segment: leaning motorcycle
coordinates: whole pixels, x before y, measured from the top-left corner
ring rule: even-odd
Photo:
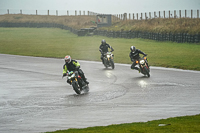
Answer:
[[[106,52],[108,53],[104,53],[103,61],[104,65],[106,68],[111,67],[113,70],[115,66],[114,63],[114,54],[113,56],[112,52]]]
[[[150,76],[150,67],[149,69],[147,58],[144,56],[135,62],[138,64],[139,64],[140,69],[139,67],[141,73],[145,75],[146,77],[146,74],[149,78]]]
[[[88,84],[86,84],[78,73],[78,71],[70,71],[69,73],[68,71],[67,78],[67,82],[71,84],[74,90],[77,94],[81,94],[81,92],[87,93],[89,91],[89,87]]]

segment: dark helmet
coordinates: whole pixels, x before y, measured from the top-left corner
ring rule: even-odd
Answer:
[[[71,57],[68,55],[66,55],[64,59],[66,63],[70,63],[71,61]]]
[[[134,53],[136,49],[135,46],[131,46],[130,49],[132,53]]]
[[[106,44],[106,40],[103,39],[101,42],[102,44]]]

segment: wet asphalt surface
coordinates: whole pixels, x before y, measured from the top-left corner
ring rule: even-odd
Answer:
[[[43,58],[35,57],[19,56],[0,54],[0,132],[5,133],[34,133],[67,129],[72,128],[83,128],[95,126],[105,126],[115,124],[137,122],[143,122],[171,117],[200,114],[200,72],[175,69],[171,69],[156,67],[151,67],[151,77],[148,78],[137,72],[130,69],[130,65],[124,64],[116,64],[115,69],[105,69],[101,62],[80,61],[81,67],[89,81],[90,92],[86,94],[78,95],[73,91],[72,86],[66,83],[66,78],[62,78],[62,68],[64,61],[61,59]]]

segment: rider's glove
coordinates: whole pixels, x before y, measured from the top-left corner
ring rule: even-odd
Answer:
[[[65,73],[64,72],[62,78],[68,75]]]

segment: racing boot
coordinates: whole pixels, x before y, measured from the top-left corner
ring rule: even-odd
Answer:
[[[89,83],[85,77],[85,75],[82,75],[82,77],[83,81],[87,84],[89,84]]]
[[[67,82],[68,83],[71,85],[71,83],[68,79]]]
[[[104,64],[104,60],[102,58],[101,61],[102,59],[102,64]]]
[[[137,69],[139,73],[141,72],[140,68],[136,67],[135,66],[136,71]]]

